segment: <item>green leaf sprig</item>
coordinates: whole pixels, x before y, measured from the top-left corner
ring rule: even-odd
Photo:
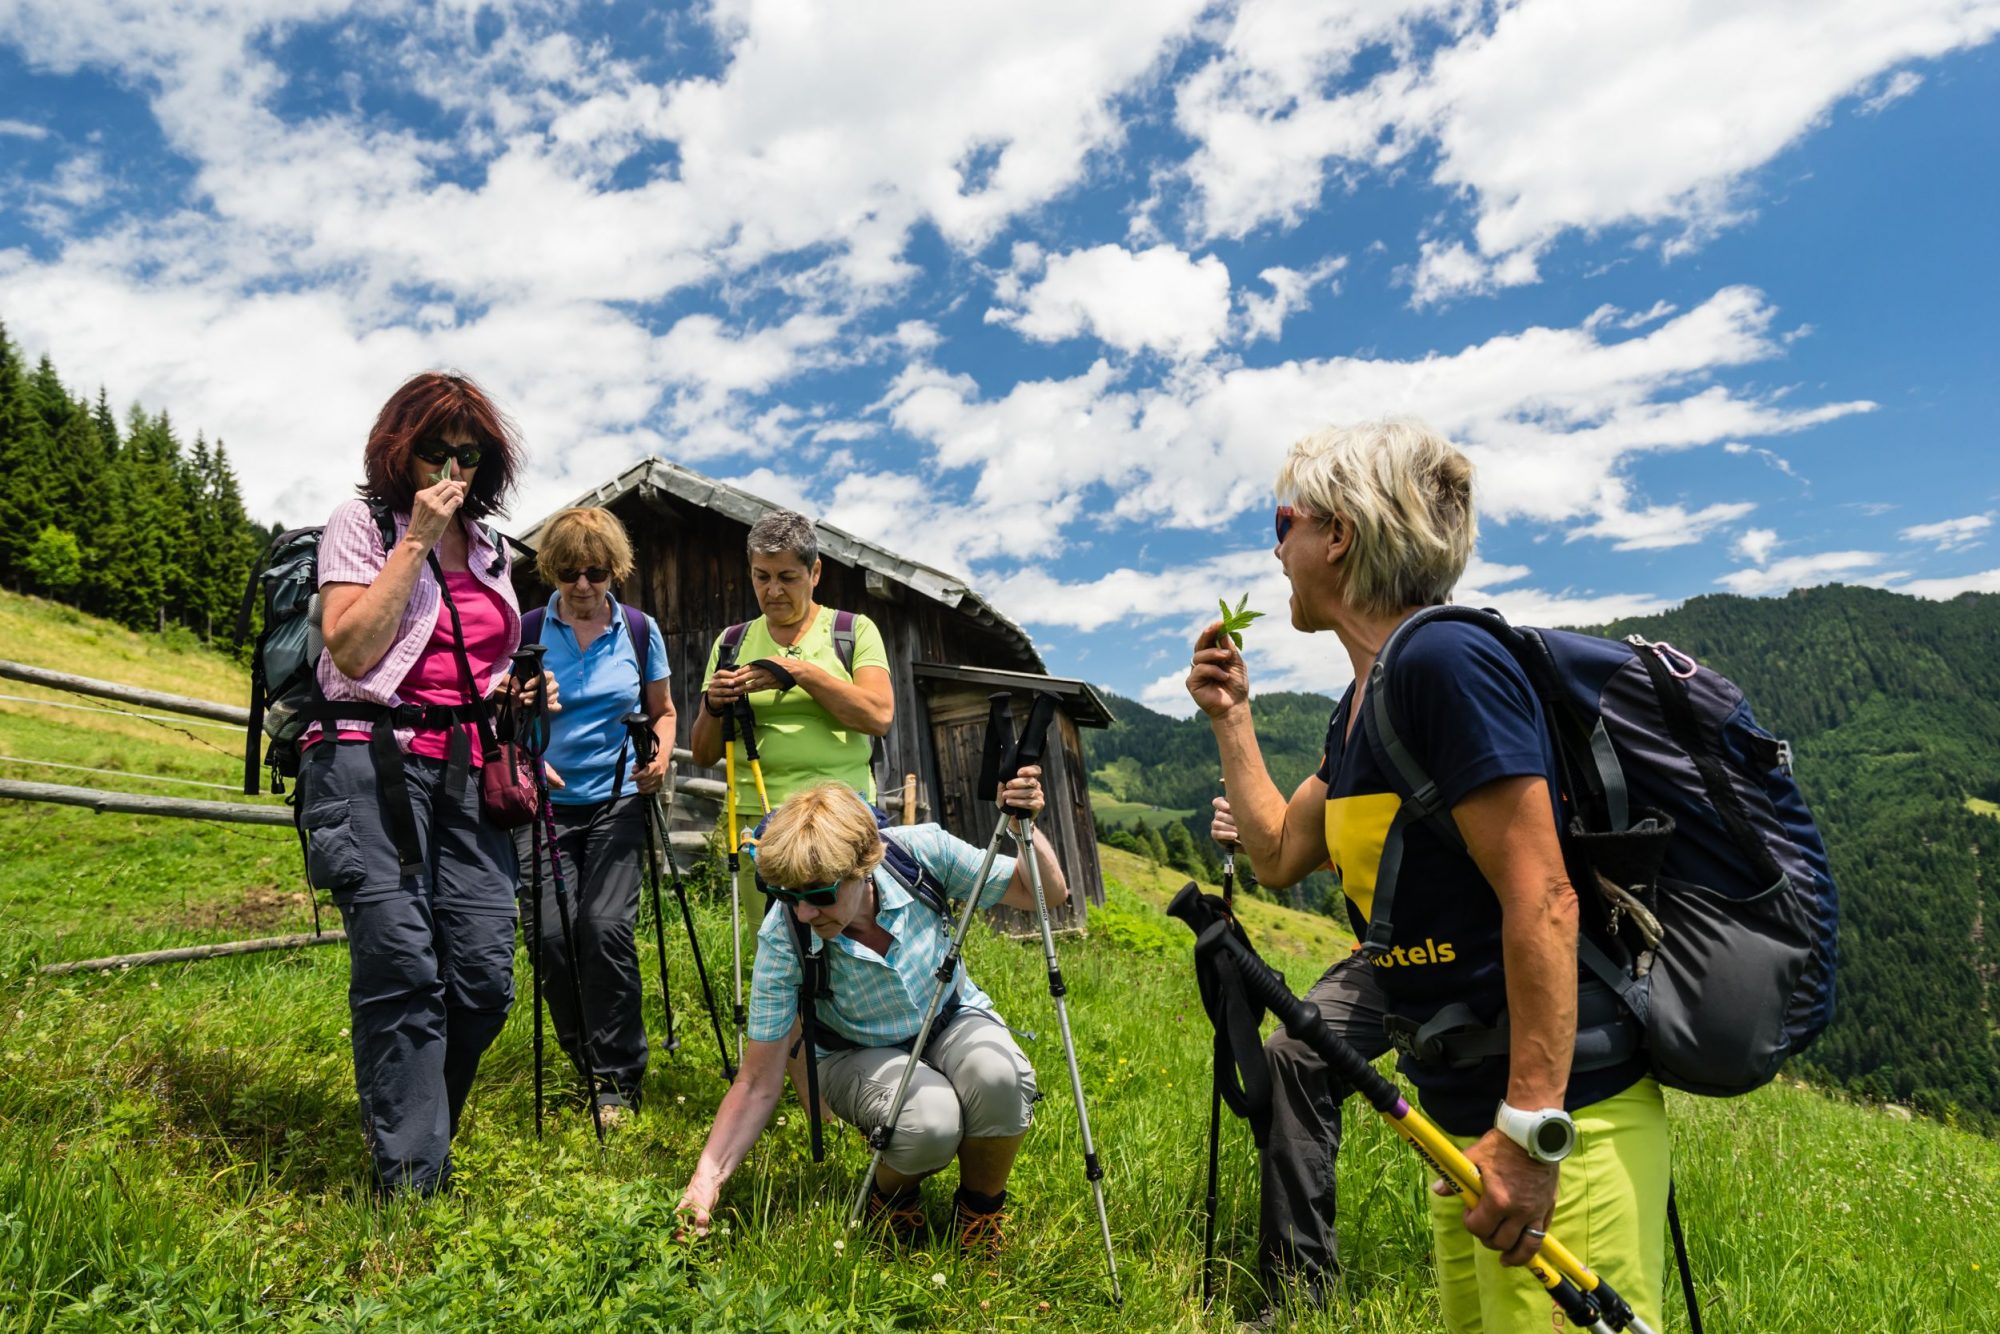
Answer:
[[[1242,632],[1265,613],[1247,609],[1247,593],[1240,598],[1236,607],[1232,609],[1225,599],[1219,599],[1221,614],[1221,630],[1235,645],[1240,651],[1243,643]]]

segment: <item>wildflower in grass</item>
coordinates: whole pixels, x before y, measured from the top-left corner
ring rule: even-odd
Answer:
[[[837,1239],[832,1242],[832,1249],[837,1253],[844,1252],[845,1248],[845,1241],[842,1239]]]
[[[946,1285],[947,1281],[946,1275],[941,1272],[936,1272],[931,1275],[930,1281],[933,1285],[940,1288]]]

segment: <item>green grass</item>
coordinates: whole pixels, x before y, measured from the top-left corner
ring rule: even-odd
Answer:
[[[1982,814],[1993,818],[2000,819],[2000,803],[1973,797],[1967,797],[1964,802],[1967,809],[1977,814]]]
[[[1092,811],[1097,818],[1109,824],[1128,825],[1135,820],[1160,827],[1195,814],[1193,808],[1171,808],[1155,806],[1145,803],[1121,800],[1105,792],[1093,791],[1090,795]]]
[[[1013,1023],[1039,1035],[1026,1045],[1047,1091],[1014,1180],[1010,1248],[998,1266],[964,1264],[948,1247],[892,1257],[841,1226],[866,1150],[855,1134],[831,1133],[828,1163],[812,1165],[799,1109],[789,1103],[725,1193],[718,1233],[692,1246],[674,1241],[670,1215],[722,1090],[682,943],[673,954],[683,1050],[655,1054],[643,1115],[599,1157],[580,1106],[564,1100],[545,1140],[533,1137],[529,1007],[521,1003],[484,1063],[457,1149],[462,1190],[438,1203],[380,1206],[367,1201],[346,1034],[346,958],[338,947],[52,980],[34,975],[35,962],[248,932],[233,914],[256,895],[297,890],[297,852],[288,835],[7,804],[0,807],[0,1329],[673,1329],[1228,1330],[1259,1301],[1246,1273],[1232,1268],[1216,1313],[1199,1311],[1200,1204],[1209,1087],[1208,1034],[1188,966],[1186,931],[1159,911],[1180,877],[1104,848],[1108,899],[1088,938],[1062,941],[1064,970],[1127,1298],[1123,1313],[1109,1307],[1064,1068],[1037,945],[975,931],[970,965]],[[2000,1145],[1781,1084],[1735,1101],[1671,1097],[1677,1179],[1712,1330],[2000,1329]],[[1339,1312],[1300,1316],[1302,1331],[1438,1329],[1422,1212],[1423,1168],[1373,1117],[1351,1107],[1341,1180],[1346,1280]],[[1302,987],[1349,944],[1335,923],[1246,898],[1240,906],[1260,947]],[[1225,1126],[1222,1253],[1246,1265],[1254,1252],[1255,1160],[1246,1128]],[[23,708],[0,715],[8,745],[103,747],[101,737],[46,731],[129,726],[95,714],[57,725]],[[186,739],[118,734],[134,772],[181,759],[192,773],[228,772],[221,757]],[[58,624],[44,650],[96,676],[122,673],[64,641]],[[725,911],[701,908],[706,957],[727,961]],[[948,1182],[930,1190],[933,1216],[946,1213]],[[0,625],[19,603],[0,596]],[[1668,1328],[1684,1328],[1670,1294]]]

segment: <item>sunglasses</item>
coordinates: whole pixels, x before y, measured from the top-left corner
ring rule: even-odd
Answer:
[[[413,451],[417,458],[434,465],[443,464],[447,459],[454,458],[462,468],[471,469],[479,465],[487,448],[483,445],[475,444],[456,446],[433,440],[414,446]]]
[[[1275,511],[1275,523],[1276,541],[1281,545],[1293,527],[1297,517],[1294,507],[1290,505],[1278,505]]]
[[[559,569],[556,573],[560,582],[566,584],[575,582],[579,576],[586,577],[591,583],[603,583],[611,577],[612,572],[609,567],[592,567]]]
[[[840,881],[831,885],[819,888],[801,889],[792,889],[774,886],[767,887],[767,891],[771,896],[792,903],[804,903],[817,908],[830,909],[837,905]]]

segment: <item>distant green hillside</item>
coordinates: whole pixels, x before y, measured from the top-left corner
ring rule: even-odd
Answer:
[[[1800,1067],[1814,1077],[1991,1129],[2000,1119],[2000,1050],[1996,1050],[1991,988],[2000,971],[2000,944],[1988,930],[1981,858],[2000,844],[1993,818],[2000,789],[2000,595],[1969,595],[1938,603],[1870,589],[1829,586],[1774,599],[1702,596],[1665,615],[1618,623],[1599,632],[1668,640],[1739,682],[1765,725],[1794,743],[1801,782],[1826,833],[1842,898],[1843,926],[1838,1018]],[[1206,825],[1206,799],[1216,791],[1216,753],[1205,721],[1170,719],[1130,700],[1115,699],[1116,726],[1087,736],[1094,776],[1117,774],[1125,801],[1199,809],[1192,823]],[[1316,765],[1333,700],[1315,694],[1279,693],[1255,699],[1256,723],[1275,777],[1288,789]]]

